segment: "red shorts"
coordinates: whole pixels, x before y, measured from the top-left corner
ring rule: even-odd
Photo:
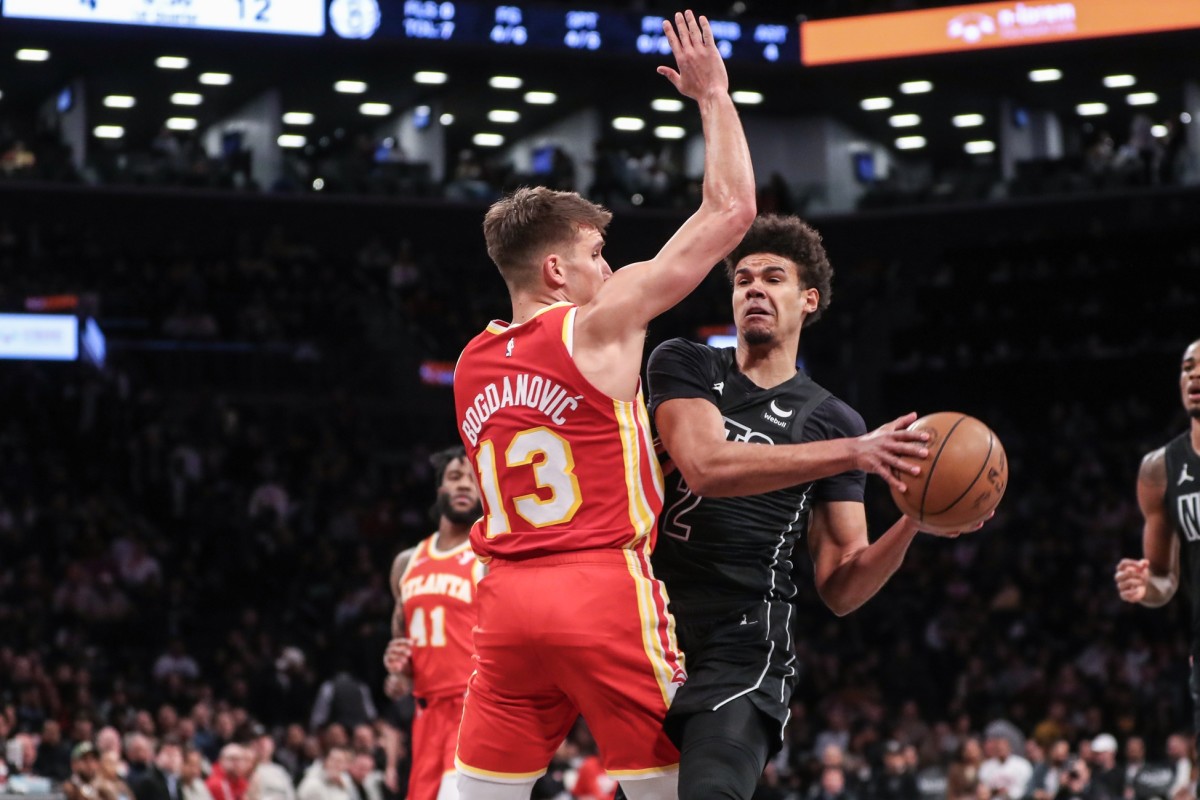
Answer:
[[[454,757],[458,730],[462,716],[464,697],[458,694],[418,701],[412,729],[411,754],[412,758],[408,792],[409,800],[436,800],[444,776],[455,771]]]
[[[516,561],[493,561],[477,592],[478,623],[474,633],[476,670],[469,680],[456,761],[459,772],[481,779],[504,782],[526,781],[541,776],[580,713],[584,717],[598,745],[605,771],[612,777],[627,780],[674,772],[678,765],[679,753],[663,732],[662,723],[669,704],[685,676],[662,583],[653,578],[645,551],[594,550]]]

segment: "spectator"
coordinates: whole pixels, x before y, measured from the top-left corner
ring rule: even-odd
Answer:
[[[1058,739],[1051,744],[1045,761],[1034,767],[1029,787],[1030,797],[1034,800],[1050,800],[1054,798],[1063,782],[1070,754],[1069,742],[1064,739]]]
[[[57,781],[67,780],[71,773],[71,754],[70,747],[63,741],[60,725],[55,720],[49,719],[43,723],[40,743],[37,748],[34,768],[37,773]]]
[[[254,761],[247,794],[247,800],[296,800],[296,789],[289,771],[272,759],[275,753],[275,742],[272,736],[264,731],[259,731],[251,741],[250,748]]]
[[[236,744],[228,744],[221,748],[218,762],[213,768],[205,784],[214,800],[243,800],[248,789],[249,756],[245,748]]]
[[[1065,779],[1056,796],[1056,800],[1115,800],[1114,796],[1110,794],[1105,786],[1096,782],[1092,778],[1092,774],[1086,759],[1078,757],[1068,763]]]
[[[174,639],[163,654],[155,661],[152,672],[155,680],[165,683],[170,676],[177,675],[187,680],[195,680],[200,677],[199,667],[194,658],[187,654],[183,641],[179,639]]]
[[[830,766],[824,766],[821,771],[819,781],[808,795],[809,800],[858,800],[855,794],[848,790],[846,786],[846,777],[844,772],[840,767]]]
[[[1192,783],[1193,767],[1193,743],[1190,737],[1179,733],[1169,735],[1167,742],[1167,756],[1173,766],[1175,777],[1170,788],[1171,798],[1175,798],[1179,792],[1185,789]]]
[[[303,752],[306,737],[304,729],[300,724],[293,723],[287,727],[282,745],[275,754],[274,760],[285,768],[291,777],[292,783],[298,783],[302,776],[308,764]]]
[[[1126,740],[1125,747],[1124,760],[1122,766],[1123,785],[1125,789],[1124,795],[1131,794],[1135,777],[1146,767],[1146,760],[1145,741],[1139,736],[1131,736]]]
[[[384,779],[383,772],[377,768],[374,758],[367,752],[357,752],[351,758],[348,770],[348,774],[357,800],[384,800]]]
[[[343,665],[335,675],[321,684],[313,708],[310,720],[310,730],[320,730],[330,723],[335,723],[351,729],[358,725],[369,724],[375,720],[378,715],[367,685],[350,673],[347,666]]]
[[[101,792],[97,785],[99,761],[94,745],[85,741],[75,746],[71,753],[71,775],[62,785],[62,790],[67,800],[116,800],[113,796]]]
[[[979,783],[989,791],[991,796],[1011,800],[1018,800],[1024,797],[1032,775],[1032,767],[1024,757],[1013,754],[1010,738],[1003,732],[998,731],[987,737],[986,746],[989,757],[979,767]]]
[[[183,760],[181,747],[175,741],[164,741],[155,757],[154,764],[133,786],[136,800],[182,800],[181,769]]]
[[[1123,797],[1125,785],[1124,775],[1116,760],[1118,744],[1114,736],[1107,733],[1101,733],[1092,740],[1092,758],[1089,765],[1091,769],[1093,782],[1102,785],[1106,793],[1115,798]]]
[[[908,800],[917,796],[917,787],[914,773],[911,769],[905,756],[904,747],[899,741],[890,740],[885,743],[882,770],[873,775],[867,789],[867,797],[873,800]]]
[[[349,764],[349,752],[341,747],[334,747],[327,754],[322,762],[309,771],[301,783],[298,792],[298,800],[356,800],[347,772]]]
[[[110,752],[99,756],[97,776],[94,782],[102,797],[112,800],[135,800],[135,796],[129,785],[119,775],[120,760],[116,753]]]
[[[130,783],[137,783],[150,770],[153,757],[153,746],[149,738],[144,733],[136,732],[128,735],[125,740],[125,755],[128,766],[126,777]]]
[[[203,767],[203,756],[200,751],[189,747],[184,750],[180,771],[181,800],[214,800],[204,780]]]

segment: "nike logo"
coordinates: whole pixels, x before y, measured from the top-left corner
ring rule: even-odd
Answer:
[[[1177,485],[1181,485],[1186,482],[1194,480],[1193,476],[1188,473],[1188,465],[1185,463],[1181,472]]]
[[[795,409],[787,410],[783,409],[777,405],[776,401],[772,400],[770,403],[770,410],[776,415],[782,418],[790,418],[795,413]]]
[[[724,382],[713,383],[713,389],[719,394],[723,395]]]

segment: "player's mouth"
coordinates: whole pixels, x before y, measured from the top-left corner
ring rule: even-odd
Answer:
[[[753,307],[749,307],[744,313],[744,317],[748,319],[771,316],[770,312],[768,309],[761,307],[755,306]]]

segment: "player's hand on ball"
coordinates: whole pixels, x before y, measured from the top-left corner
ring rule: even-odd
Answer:
[[[929,454],[925,444],[929,435],[923,431],[913,431],[906,429],[918,418],[915,412],[903,416],[853,440],[855,451],[855,467],[865,472],[877,474],[896,490],[902,492],[906,491],[906,485],[893,473],[893,469],[917,476],[920,472],[920,467],[905,458],[925,459]]]
[[[411,669],[411,660],[413,644],[413,639],[398,637],[389,641],[383,659],[385,667],[389,674],[394,675],[406,673]]]
[[[1133,603],[1140,603],[1146,596],[1149,573],[1149,560],[1122,559],[1118,564],[1115,575],[1115,582],[1121,599],[1126,602]]]

